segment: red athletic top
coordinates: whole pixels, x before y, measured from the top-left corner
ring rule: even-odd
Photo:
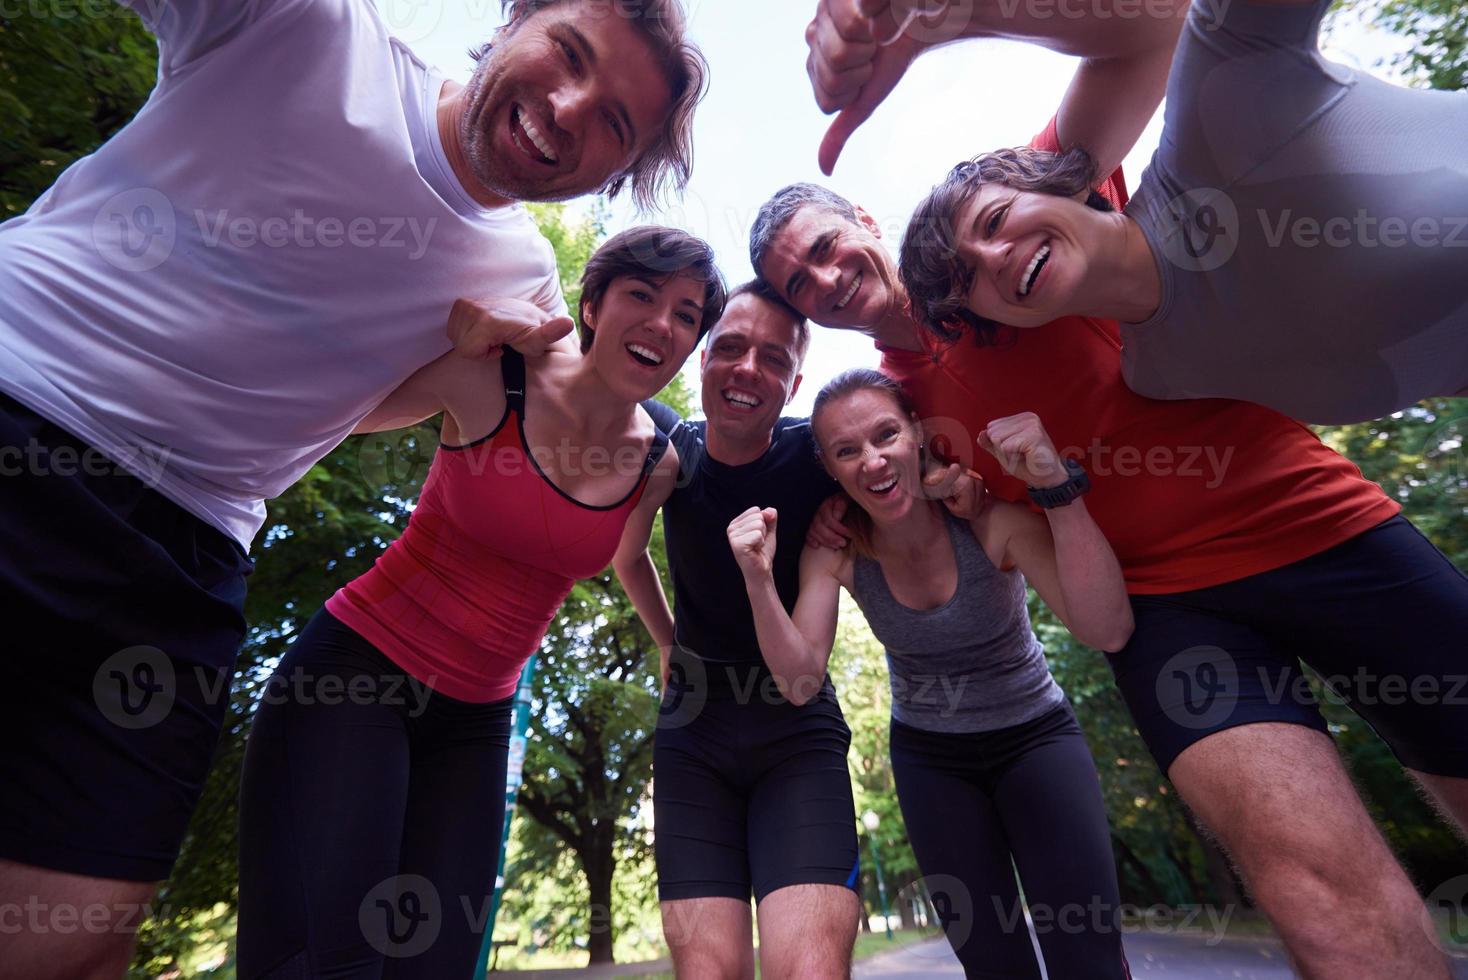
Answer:
[[[1035,411],[1063,455],[1080,459],[1094,481],[1086,505],[1117,554],[1131,594],[1167,594],[1212,586],[1274,569],[1314,555],[1359,534],[1399,513],[1400,506],[1301,423],[1251,403],[1221,399],[1157,401],[1134,394],[1122,380],[1120,326],[1111,320],[1070,315],[1034,329],[1002,329],[996,346],[977,346],[971,336],[946,345],[923,329],[924,353],[882,348],[882,369],[902,384],[933,432],[933,451],[977,469],[991,492],[1006,500],[1026,501],[1024,484],[1004,473],[993,456],[974,445],[977,434],[994,418]],[[1120,169],[1099,190],[1119,208],[1127,199]],[[1058,150],[1054,120],[1030,145]]]
[[[524,437],[524,360],[508,349],[502,362],[507,392],[506,413],[492,434],[463,447],[440,446],[408,526],[367,572],[329,598],[326,609],[416,678],[449,697],[480,704],[512,695],[524,663],[538,648],[551,621],[577,579],[598,575],[613,558],[623,529],[667,443],[660,432],[644,463],[641,480],[621,502],[600,508],[579,503],[556,488],[538,467]]]

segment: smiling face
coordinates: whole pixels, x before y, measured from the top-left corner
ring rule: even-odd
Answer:
[[[477,67],[464,95],[458,131],[469,166],[486,191],[511,200],[561,200],[596,191],[632,166],[659,135],[673,103],[669,83],[656,60],[652,44],[631,19],[582,2],[560,2],[510,25]]]
[[[595,332],[587,357],[610,389],[631,401],[640,401],[659,393],[679,371],[697,343],[707,288],[703,280],[683,273],[662,282],[634,275],[614,278],[596,308],[583,310],[583,322]]]
[[[875,326],[904,303],[891,257],[881,244],[879,225],[865,212],[858,209],[856,224],[820,206],[807,205],[801,209],[776,233],[759,272],[795,309],[821,326],[859,330]]]
[[[853,501],[877,523],[895,522],[906,516],[914,506],[927,506],[927,499],[916,496],[922,477],[921,431],[916,421],[905,414],[892,394],[873,388],[861,388],[826,402],[811,423],[827,469]]]
[[[731,300],[723,316],[710,334],[701,358],[702,406],[710,427],[732,442],[757,442],[768,439],[781,412],[799,387],[799,329],[793,318],[753,294],[741,294]]]
[[[1082,309],[1077,297],[1086,278],[1090,257],[1101,242],[1106,220],[1102,213],[1075,199],[1058,195],[1018,190],[999,183],[985,182],[953,215],[957,256],[967,272],[966,307],[983,318],[1018,327],[1035,327]]]

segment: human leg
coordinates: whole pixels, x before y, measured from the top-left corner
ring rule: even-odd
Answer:
[[[927,732],[893,721],[891,747],[894,777],[907,834],[946,936],[968,976],[1033,980],[1041,976],[1015,877],[1009,842],[982,771],[981,736]]]
[[[410,768],[409,732],[402,711],[380,698],[395,667],[366,641],[323,610],[313,618],[267,683],[249,736],[241,787],[238,973],[242,980],[304,976],[379,978],[396,928],[399,894],[391,893],[399,865]]]

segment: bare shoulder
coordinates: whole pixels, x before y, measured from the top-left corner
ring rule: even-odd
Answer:
[[[830,578],[850,590],[852,581],[852,552],[850,547],[843,549],[832,549],[814,545],[806,545],[801,556],[801,572],[803,581],[809,580],[817,576]]]
[[[1009,543],[1018,536],[1035,533],[1038,529],[1045,526],[1044,518],[1034,513],[1024,505],[989,497],[978,515],[969,522],[973,535],[995,567],[1007,571],[1012,564],[1009,560]]]

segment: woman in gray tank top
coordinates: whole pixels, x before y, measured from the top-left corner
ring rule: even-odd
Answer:
[[[811,423],[824,463],[848,496],[853,547],[841,552],[808,545],[801,556],[801,592],[793,613],[786,612],[771,577],[778,513],[753,507],[730,523],[727,536],[746,581],[762,653],[784,697],[799,705],[819,691],[834,644],[840,588],[852,594],[887,652],[892,687],[891,753],[896,786],[910,840],[948,938],[969,976],[1038,978],[1040,974],[1023,911],[1029,905],[1049,977],[1127,978],[1119,931],[1118,891],[1106,817],[1094,763],[1064,694],[1053,680],[1026,610],[1026,579],[1083,643],[1119,651],[1130,636],[1133,622],[1121,572],[1112,551],[1079,500],[1047,511],[1048,519],[1015,504],[990,500],[972,521],[959,520],[920,493],[924,440],[913,410],[896,382],[876,371],[856,368],[831,381],[817,397]],[[1012,474],[1039,488],[1064,484],[1069,476],[1034,414],[995,421],[980,440]]]
[[[1382,417],[1430,396],[1468,395],[1468,135],[1468,93],[1405,88],[1321,57],[1317,33],[1330,1],[1195,3],[1173,53],[1161,143],[1122,213],[1090,191],[1102,177],[1088,151],[1091,134],[1057,131],[1063,153],[1027,147],[997,150],[958,165],[914,212],[901,251],[901,275],[918,317],[940,335],[992,335],[996,324],[1036,328],[1065,315],[1088,315],[1122,322],[1124,380],[1140,395],[1163,399],[1223,397],[1251,401],[1311,423],[1344,424]],[[1099,101],[1122,128],[1138,92],[1118,91]]]

